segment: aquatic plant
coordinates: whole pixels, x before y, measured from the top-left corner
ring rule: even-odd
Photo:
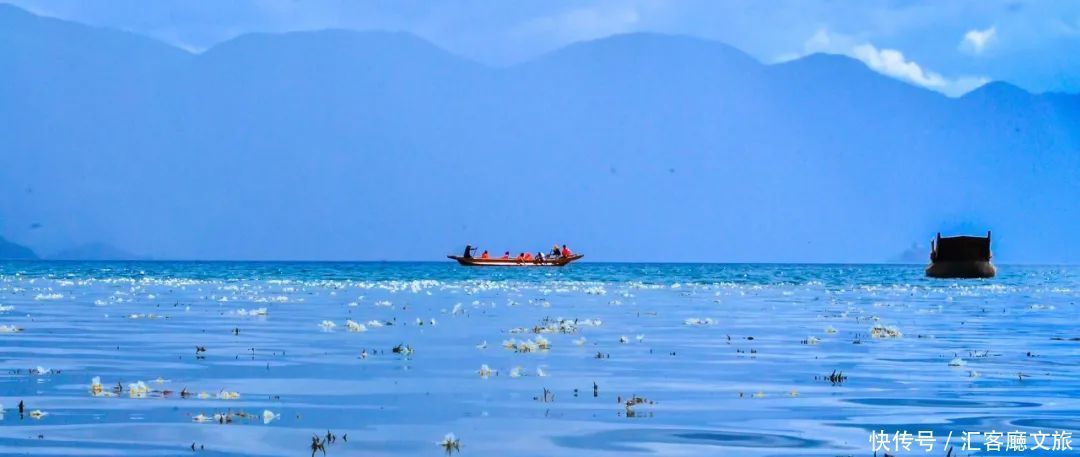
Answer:
[[[893,338],[898,338],[902,336],[902,334],[898,328],[894,326],[885,326],[881,324],[875,324],[870,330],[870,335],[874,338],[880,339]]]
[[[269,410],[264,410],[262,414],[262,420],[264,424],[270,424],[273,420],[280,419],[280,414],[276,414]]]
[[[318,325],[324,330],[329,331],[335,328],[337,325],[333,322],[329,320],[324,320]]]
[[[449,454],[456,451],[460,451],[460,440],[456,437],[454,433],[447,433],[442,440],[436,443],[440,446]]]
[[[493,375],[497,374],[497,371],[492,369],[486,364],[482,364],[481,368],[478,370],[478,374],[479,374],[481,378],[487,378]]]
[[[351,320],[346,320],[346,326],[349,332],[367,332],[367,327],[363,324],[358,323],[350,319]]]

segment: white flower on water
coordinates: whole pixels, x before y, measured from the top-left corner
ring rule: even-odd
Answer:
[[[35,409],[29,413],[29,417],[33,418],[31,419],[39,420],[43,418],[48,415],[48,413],[40,410]]]
[[[480,344],[475,347],[478,349],[485,349],[487,348],[487,344],[486,340]]]
[[[452,315],[463,314],[463,305],[460,303],[456,303],[458,304],[455,304],[451,312]]]
[[[104,388],[101,382],[100,377],[94,376],[91,382],[90,389],[91,393],[96,396],[100,395],[104,392]]]
[[[280,419],[280,415],[276,414],[269,410],[264,410],[262,414],[262,419],[264,424],[268,424],[276,419]]]
[[[894,326],[885,326],[881,324],[876,324],[870,329],[870,333],[873,338],[898,338],[902,336],[902,334],[898,328]]]
[[[200,413],[192,418],[192,421],[197,422],[203,423],[205,422],[209,422],[213,420],[213,418],[206,416],[205,415]]]
[[[487,364],[483,364],[478,372],[481,378],[487,378],[497,373],[497,371],[491,369]]]
[[[431,326],[436,326],[437,324],[437,323],[436,319],[432,318],[431,317],[430,322],[429,320]]]
[[[218,399],[227,400],[232,400],[239,399],[240,395],[238,392],[220,391],[217,396]]]
[[[619,340],[619,344],[620,343],[624,344],[629,342],[629,339],[625,336],[620,336]]]
[[[956,357],[949,362],[949,366],[958,367],[965,366],[966,362],[962,359],[958,357]]]
[[[520,352],[535,352],[541,349],[534,341],[524,340],[526,341],[519,342],[516,347],[516,350]]]
[[[550,349],[550,341],[541,335],[537,335],[533,341],[537,348],[541,350],[546,350]]]
[[[838,332],[837,329],[830,325],[824,329],[827,334],[835,334]]]
[[[324,320],[320,323],[320,327],[328,331],[334,329],[337,325],[333,322],[329,320]]]
[[[0,305],[0,312],[3,312],[12,311],[16,308],[12,305]]]
[[[352,320],[346,320],[346,325],[348,330],[352,332],[363,332],[367,331],[367,327],[364,325],[356,322]]]
[[[515,378],[520,377],[523,375],[523,371],[524,371],[523,367],[519,366],[515,366],[510,372],[510,376]]]
[[[543,370],[542,366],[538,366],[536,370],[538,376],[541,377],[545,377],[549,375]]]
[[[22,329],[17,327],[14,325],[0,325],[0,333],[16,333],[22,331]]]
[[[820,341],[819,339],[813,336],[808,336],[808,337],[804,342],[805,344],[810,345],[815,345],[819,343]]]
[[[507,349],[511,350],[516,349],[517,345],[518,344],[516,339],[510,338],[512,339],[505,340],[502,342],[502,346]]]
[[[368,322],[367,321],[367,326],[373,328],[380,328],[384,326],[384,324],[380,321],[376,320],[372,320]]]
[[[39,375],[46,375],[51,373],[51,369],[45,368],[41,366],[37,366],[34,371],[34,374]]]
[[[378,301],[374,304],[377,306],[384,307],[391,307],[392,305],[391,301],[385,300],[380,300],[382,301]]]
[[[442,441],[435,443],[449,450],[458,448],[460,445],[460,441],[456,437],[454,433],[447,433],[444,437]]]
[[[688,318],[684,320],[685,325],[694,326],[703,326],[712,325],[716,322],[711,318]]]
[[[641,334],[639,334],[635,336],[637,342],[643,342],[645,335]]]

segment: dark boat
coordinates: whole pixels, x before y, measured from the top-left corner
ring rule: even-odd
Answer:
[[[448,255],[447,257],[455,260],[462,265],[469,266],[497,266],[520,267],[536,267],[540,266],[559,267],[564,266],[583,257],[583,254],[575,254],[568,257],[557,257],[543,260],[519,261],[515,259],[497,259],[491,258],[487,259],[483,259],[476,257],[468,257],[453,255]]]
[[[926,269],[926,276],[936,278],[990,278],[996,276],[996,269],[991,262],[991,234],[988,230],[986,237],[966,236],[942,237],[940,232],[932,243],[930,258],[931,262]]]

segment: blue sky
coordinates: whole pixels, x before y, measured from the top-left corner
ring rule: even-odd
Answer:
[[[611,1],[417,1],[269,0],[191,1],[169,0],[116,0],[92,2],[77,0],[15,0],[10,2],[41,15],[133,31],[197,52],[242,33],[323,29],[327,28],[399,30],[414,33],[456,53],[490,64],[505,65],[528,59],[568,43],[627,32],[646,31],[689,35],[726,42],[766,62],[782,61],[815,52],[844,54],[860,59],[875,70],[955,97],[989,80],[1006,80],[1034,92],[1055,91],[1080,92],[1080,11],[1080,1],[842,1],[816,0],[781,1],[641,0]]]

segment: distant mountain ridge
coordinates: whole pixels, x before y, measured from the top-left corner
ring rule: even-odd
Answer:
[[[1080,245],[1069,229],[1079,220],[1080,96],[1063,94],[1030,94],[1005,83],[992,83],[955,100],[878,74],[846,56],[816,55],[768,66],[725,44],[678,36],[630,34],[575,44],[509,68],[493,68],[462,59],[407,33],[331,31],[244,35],[196,55],[135,35],[38,17],[0,4],[0,216],[12,221],[5,235],[33,220],[45,223],[35,236],[45,253],[71,245],[71,238],[123,240],[123,245],[156,258],[261,259],[434,259],[466,242],[514,251],[566,241],[599,259],[713,261],[882,261],[911,243],[960,226],[994,230],[997,258],[1025,262],[1080,262]]]
[[[36,254],[29,248],[12,242],[0,237],[0,260],[33,260],[38,258]]]

